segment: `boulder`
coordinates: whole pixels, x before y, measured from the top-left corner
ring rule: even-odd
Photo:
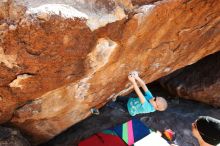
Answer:
[[[0,98],[0,123],[9,122],[18,127],[25,133],[30,136],[33,144],[41,143],[52,138],[69,127],[91,115],[90,110],[93,107],[101,107],[114,96],[126,94],[131,91],[132,87],[127,78],[127,74],[132,70],[137,70],[147,83],[151,82],[176,70],[185,66],[193,63],[206,56],[215,52],[219,51],[219,41],[220,37],[219,26],[219,13],[220,4],[218,0],[171,0],[167,1],[131,0],[75,0],[77,1],[67,0],[40,1],[32,0],[4,0],[0,2]]]
[[[160,80],[161,85],[174,95],[185,98],[186,99],[191,99],[218,107],[220,107],[220,56],[220,52],[216,53],[208,56],[194,64],[186,67],[182,69],[180,69],[161,79]]]

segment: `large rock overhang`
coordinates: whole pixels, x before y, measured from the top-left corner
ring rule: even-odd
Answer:
[[[112,97],[130,92],[132,88],[127,79],[127,74],[132,70],[137,70],[147,83],[155,80],[187,65],[191,64],[208,55],[220,50],[219,13],[220,3],[215,0],[209,0],[205,1],[201,0],[170,0],[146,2],[145,1],[113,0],[103,1],[99,0],[69,1],[54,0],[49,2],[45,1],[22,0],[9,1],[5,0],[0,3],[0,123],[9,121],[31,136],[32,142],[39,143],[49,140],[70,126],[84,119],[90,115],[90,108],[95,107],[101,107]]]

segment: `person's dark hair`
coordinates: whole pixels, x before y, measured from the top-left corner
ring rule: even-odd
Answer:
[[[197,128],[203,140],[207,143],[212,145],[216,145],[220,143],[220,120],[207,116],[201,116],[197,119],[196,124]]]

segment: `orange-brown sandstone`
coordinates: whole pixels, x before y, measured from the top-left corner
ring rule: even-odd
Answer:
[[[127,74],[132,70],[137,70],[147,83],[151,82],[176,70],[185,66],[193,63],[206,56],[220,50],[220,33],[219,29],[220,15],[220,4],[219,0],[166,0],[159,1],[139,0],[92,0],[76,1],[66,0],[64,3],[62,0],[46,1],[22,0],[0,0],[0,123],[9,121],[31,136],[32,143],[40,143],[50,139],[72,125],[84,119],[90,115],[90,108],[103,106],[110,98],[121,94],[125,94],[132,90],[132,88],[127,79]]]

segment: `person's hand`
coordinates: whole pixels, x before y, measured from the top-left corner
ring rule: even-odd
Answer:
[[[179,145],[173,144],[169,145],[172,146],[177,146]]]
[[[135,78],[130,74],[128,76],[129,82],[130,80],[133,84],[135,82]]]
[[[136,80],[139,76],[138,75],[138,72],[137,71],[133,71],[128,74],[132,75]]]

